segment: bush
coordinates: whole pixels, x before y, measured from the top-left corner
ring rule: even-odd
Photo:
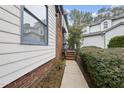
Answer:
[[[93,46],[87,46],[82,48],[98,48],[103,49],[101,47]]]
[[[92,80],[93,80],[97,87],[114,87],[112,88],[119,87],[124,87],[124,50],[123,48],[117,49],[107,49],[103,50],[105,49],[95,48],[82,48],[80,52],[81,59],[84,61],[87,67],[87,69],[89,73]]]
[[[109,48],[120,47],[124,47],[124,36],[115,36],[117,37],[113,37],[110,41],[108,45]]]

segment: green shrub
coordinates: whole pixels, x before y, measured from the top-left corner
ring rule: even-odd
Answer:
[[[99,48],[102,49],[100,47],[94,46],[87,46],[82,48]]]
[[[124,47],[124,36],[115,36],[117,37],[113,37],[110,41],[108,45],[109,48],[120,47]]]
[[[124,50],[123,48],[115,49],[117,48],[113,49],[107,49],[103,50],[105,49],[93,48],[82,48],[80,52],[81,59],[84,61],[87,67],[87,69],[89,73],[92,80],[93,80],[97,87],[114,87],[112,88],[120,87],[124,87]]]

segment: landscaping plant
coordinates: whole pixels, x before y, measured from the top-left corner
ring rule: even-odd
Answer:
[[[124,47],[124,35],[122,36],[117,36],[112,38],[109,43],[108,46],[110,48],[123,47]]]
[[[87,47],[83,48],[82,48],[80,52],[80,56],[83,61],[86,64],[88,72],[89,72],[91,80],[94,82],[97,87],[105,87],[110,88],[108,87],[115,88],[123,88],[124,86],[124,49],[122,48],[106,49],[102,49],[93,47],[85,48]]]

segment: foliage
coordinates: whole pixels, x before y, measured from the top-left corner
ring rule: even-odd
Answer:
[[[124,12],[124,7],[123,9],[124,6],[119,6],[121,7],[117,6],[119,7],[115,7],[111,9],[111,11],[113,14],[113,16],[117,16],[123,14]]]
[[[124,47],[124,34],[123,36],[119,36],[113,37],[110,41],[108,45],[109,48],[120,47]]]
[[[109,8],[104,7],[98,10],[98,14],[94,19],[93,21],[96,22],[102,19],[113,17],[119,16],[123,14],[124,12],[124,6],[123,5],[121,6],[117,6]]]
[[[80,28],[70,27],[69,32],[70,32],[68,40],[69,48],[71,49],[75,49],[75,44],[77,49],[77,51],[80,47],[80,41],[82,38],[81,33],[81,29]]]
[[[101,47],[93,46],[87,46],[82,48],[96,48],[103,49]]]
[[[109,8],[106,8],[104,7],[98,10],[99,15],[101,13],[103,13],[109,11]]]
[[[81,60],[82,58],[83,62],[85,62],[88,71],[92,80],[93,80],[97,87],[110,87],[115,88],[120,87],[120,88],[124,87],[124,56],[123,51],[124,53],[124,48],[115,49],[117,48],[112,49],[108,49],[92,48],[82,48],[80,52]]]
[[[92,19],[93,19],[92,14],[93,13],[87,12],[81,12],[81,21],[82,27],[84,27],[91,23]]]
[[[75,45],[76,47],[77,52],[80,48],[80,43],[82,42],[80,42],[82,38],[82,31],[81,33],[82,28],[88,24],[92,21],[92,14],[88,12],[82,12],[76,9],[74,9],[74,11],[73,9],[69,15],[70,21],[72,24],[69,28],[69,36],[68,40],[69,48],[71,49],[75,49]]]
[[[80,27],[80,28],[85,26],[89,24],[92,20],[93,18],[92,17],[92,13],[88,12],[82,12],[76,9],[70,11],[72,12],[69,14],[70,21],[72,24],[72,26],[79,27]]]
[[[80,23],[81,15],[79,10],[73,9],[75,10],[72,10],[69,16],[70,17],[70,21],[71,21],[73,26],[77,26],[76,27],[80,25]]]

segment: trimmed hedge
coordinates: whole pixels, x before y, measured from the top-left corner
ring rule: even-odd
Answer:
[[[120,47],[124,47],[124,34],[123,36],[119,36],[113,37],[110,41],[108,45],[109,48]]]
[[[103,49],[101,47],[93,46],[87,46],[82,48],[96,48]]]
[[[96,85],[98,87],[110,87],[114,88],[119,87],[121,88],[124,87],[124,50],[123,48],[115,49],[117,48],[112,49],[108,49],[92,48],[82,48],[80,52],[80,56],[83,61],[84,62],[85,62],[88,71],[92,80]]]

